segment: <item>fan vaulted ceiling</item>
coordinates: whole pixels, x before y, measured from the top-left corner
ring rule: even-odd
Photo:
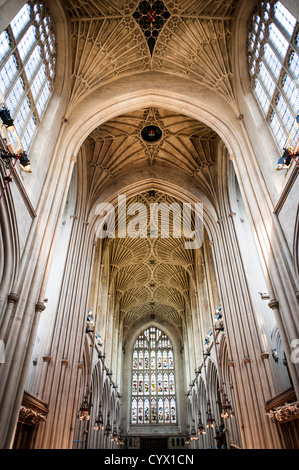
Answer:
[[[123,239],[115,238],[105,240],[104,249],[109,249],[111,272],[111,283],[115,288],[115,300],[120,312],[120,322],[124,328],[124,336],[136,323],[142,319],[148,320],[154,318],[169,322],[181,335],[186,313],[189,307],[189,293],[190,285],[194,280],[194,250],[187,250],[184,245],[186,238],[173,238],[172,233],[172,219],[171,217],[169,238],[150,238],[132,238],[128,237]],[[175,203],[182,209],[182,204],[173,198],[162,193],[154,191],[149,191],[127,200],[127,208],[130,204],[138,202],[143,204],[147,208],[146,215],[149,223],[150,203],[164,203],[168,205]],[[129,215],[127,221],[131,220]]]
[[[233,25],[236,0],[178,0],[174,1],[142,0],[90,0],[65,0],[65,9],[70,19],[72,39],[72,79],[71,106],[75,106],[86,94],[118,78],[152,71],[184,77],[217,92],[230,104],[233,100],[231,62],[231,33]],[[116,181],[134,171],[150,167],[159,174],[159,168],[166,168],[195,182],[216,208],[217,204],[217,168],[220,138],[210,127],[192,118],[162,108],[148,107],[113,118],[92,131],[82,146],[81,158],[87,175],[89,208],[94,207],[105,189]],[[154,318],[169,322],[182,336],[189,305],[189,291],[194,279],[194,251],[184,249],[185,238],[147,238],[108,239],[104,240],[104,249],[109,249],[111,272],[111,285],[115,290],[115,301],[120,311],[119,320],[125,336],[137,322]],[[134,202],[142,202],[148,209],[151,202],[171,204],[178,201],[163,193],[152,191],[138,195],[127,201],[128,205]],[[148,125],[155,126],[161,131],[161,137],[154,142],[143,140],[142,131]]]
[[[178,174],[185,175],[197,183],[208,196],[211,201],[217,203],[217,161],[218,149],[221,139],[212,129],[197,120],[160,108],[148,107],[110,120],[93,130],[83,145],[81,156],[83,164],[87,171],[89,198],[89,207],[93,207],[104,189],[120,177],[138,169],[142,169],[146,166],[156,169],[159,175],[159,167],[172,168]],[[189,288],[194,279],[194,251],[185,249],[186,238],[174,238],[170,229],[170,238],[152,238],[149,230],[146,237],[105,239],[104,248],[109,249],[111,273],[111,287],[115,292],[115,301],[119,308],[120,315],[119,320],[125,336],[138,321],[154,318],[169,322],[181,335],[186,319],[186,312],[189,308]],[[182,203],[161,192],[149,191],[127,200],[127,207],[132,203],[141,202],[147,209],[145,217],[149,218],[151,202],[168,204],[177,203],[182,209]],[[149,142],[143,139],[142,130],[148,126],[157,126],[161,131],[161,136],[157,141]],[[108,218],[107,230],[111,229]],[[127,222],[133,218],[128,215]],[[147,231],[150,224],[147,219]]]
[[[75,104],[88,92],[118,77],[154,70],[187,78],[213,89],[229,102],[234,101],[231,64],[231,37],[236,0],[108,0],[65,0],[66,12],[70,19],[72,38],[73,77],[71,103]]]
[[[152,166],[161,166],[172,169],[193,179],[207,195],[211,201],[215,200],[217,173],[216,163],[217,149],[220,139],[212,129],[200,122],[182,115],[155,108],[146,108],[130,114],[123,115],[109,121],[93,131],[84,143],[85,154],[88,167],[89,189],[89,201],[92,206],[103,189],[121,175],[126,174],[134,170],[142,169],[145,165]],[[142,129],[149,124],[158,126],[162,131],[161,139],[157,142],[149,143],[143,140],[141,134]]]

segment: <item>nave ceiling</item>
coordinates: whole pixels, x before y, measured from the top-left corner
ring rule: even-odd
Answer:
[[[183,77],[213,90],[229,103],[234,101],[231,61],[231,37],[237,0],[217,1],[184,0],[170,1],[137,1],[66,0],[65,9],[70,21],[72,40],[72,80],[70,106],[74,106],[90,92],[118,78],[151,71],[164,73],[166,78],[171,75]],[[115,117],[92,131],[82,146],[81,157],[87,176],[88,198],[88,211],[92,209],[100,199],[102,192],[116,181],[129,178],[130,172],[150,169],[158,175],[161,169],[172,171],[197,185],[217,211],[219,178],[218,171],[219,147],[222,143],[216,132],[206,125],[190,117],[159,107],[148,107]],[[115,301],[119,308],[120,315],[119,320],[125,336],[139,321],[154,318],[169,322],[182,336],[188,310],[190,286],[194,281],[194,252],[184,248],[185,238],[144,238],[128,239],[107,239],[104,244],[109,247],[111,272],[115,290]],[[173,198],[157,191],[151,194],[143,193],[126,202],[143,202],[148,209],[150,202],[179,202]],[[149,125],[157,126],[163,133],[157,142],[146,142],[142,136],[142,130]]]
[[[70,103],[74,106],[85,95],[98,87],[123,76],[128,76],[144,72],[157,71],[177,76],[186,78],[212,89],[229,103],[234,101],[232,65],[232,45],[231,40],[235,10],[238,0],[153,0],[148,1],[132,0],[65,0],[65,10],[70,22],[72,42],[72,82]]]
[[[119,325],[124,328],[124,340],[134,326],[141,321],[145,322],[155,319],[163,323],[168,322],[177,332],[181,338],[186,324],[186,316],[190,309],[190,300],[189,293],[191,288],[195,288],[195,250],[185,248],[185,242],[189,237],[174,238],[172,230],[174,216],[170,215],[170,224],[169,237],[161,238],[161,228],[159,224],[158,237],[149,236],[153,225],[149,226],[150,216],[150,204],[154,203],[167,205],[176,204],[177,214],[183,214],[182,204],[176,199],[158,191],[148,191],[140,194],[127,200],[127,207],[133,203],[143,203],[146,209],[148,237],[144,238],[105,238],[103,252],[109,249],[110,281],[110,289],[115,289],[115,304],[119,309]],[[134,219],[135,215],[127,215],[127,223]],[[191,228],[194,229],[194,215],[192,216]],[[143,223],[141,218],[141,223],[136,229],[140,229]],[[119,215],[116,213],[116,222]],[[183,235],[187,234],[184,230]]]
[[[217,160],[218,150],[221,139],[212,129],[197,120],[159,108],[149,107],[112,119],[91,132],[83,146],[83,159],[87,167],[88,177],[89,199],[88,204],[90,208],[95,204],[101,192],[109,185],[114,183],[118,178],[127,176],[133,171],[141,171],[147,168],[159,174],[160,168],[168,169],[197,184],[211,202],[212,206],[217,207]],[[150,125],[157,126],[162,132],[161,138],[156,142],[146,142],[141,135],[142,129]]]

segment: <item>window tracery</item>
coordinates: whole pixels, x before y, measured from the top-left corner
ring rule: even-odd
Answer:
[[[16,130],[17,136],[13,132],[8,135],[14,144],[18,136],[23,147],[28,150],[44,113],[52,92],[55,69],[56,55],[55,36],[52,18],[43,2],[30,0],[24,5],[13,19],[10,24],[0,35],[0,100],[10,112]]]
[[[299,93],[298,85],[299,71],[299,25],[294,16],[278,1],[259,2],[251,19],[248,40],[248,64],[254,93],[265,117],[271,129],[278,146],[281,151],[286,145],[295,148],[299,137],[299,128],[294,125],[298,113]]]
[[[175,374],[173,349],[169,338],[160,330],[154,327],[150,327],[143,332],[136,340],[133,351],[132,376],[132,401],[131,424],[176,424]]]

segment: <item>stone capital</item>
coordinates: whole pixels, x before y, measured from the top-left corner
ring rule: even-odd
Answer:
[[[45,310],[46,308],[45,304],[42,302],[37,302],[35,306],[35,311],[38,312],[38,311],[41,312]]]
[[[279,301],[278,303],[277,299],[271,299],[268,304],[269,307],[274,310],[279,308]]]
[[[19,299],[19,296],[18,295],[14,293],[10,293],[9,295],[8,293],[8,302],[11,303],[17,303]]]

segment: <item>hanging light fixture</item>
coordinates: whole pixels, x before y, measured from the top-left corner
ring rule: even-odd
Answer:
[[[193,420],[193,424],[192,426],[190,439],[193,441],[194,440],[198,440],[198,436],[195,430],[195,426],[194,419]]]
[[[231,404],[226,394],[224,392],[221,407],[221,417],[225,419],[229,418],[234,416],[234,412],[233,412]]]
[[[117,442],[118,440],[118,436],[116,427],[116,423],[114,423],[114,427],[111,439],[112,442]]]
[[[103,416],[102,413],[102,405],[100,402],[99,409],[99,413],[95,421],[94,428],[94,430],[98,431],[99,430],[104,430]]]
[[[206,433],[205,429],[203,425],[201,416],[201,412],[199,410],[198,415],[198,427],[197,429],[198,435],[205,435]]]
[[[108,412],[107,418],[107,422],[105,430],[105,435],[108,436],[109,436],[111,432],[110,417],[110,412]]]
[[[207,403],[207,429],[211,428],[213,429],[215,427],[216,423],[214,418],[212,412],[210,404],[210,400],[208,400]]]
[[[81,421],[88,420],[90,419],[89,408],[89,406],[87,396],[84,396],[83,402],[80,407],[79,412],[79,418]]]
[[[191,440],[190,434],[188,434],[185,441],[185,445],[189,445],[190,443],[190,438]]]

